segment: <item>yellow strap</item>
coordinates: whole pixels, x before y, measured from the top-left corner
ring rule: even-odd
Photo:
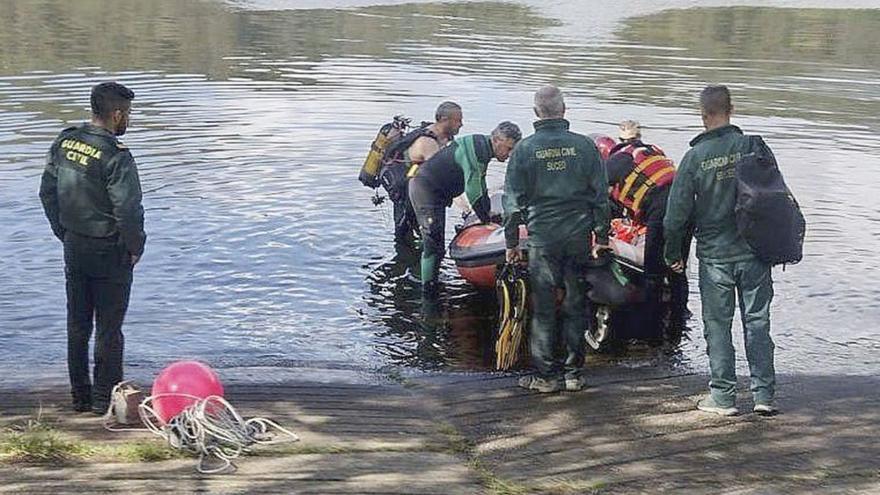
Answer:
[[[656,184],[660,179],[669,174],[674,172],[674,167],[664,167],[648,178],[637,191],[634,196],[634,199],[631,210],[635,211],[639,211],[640,206],[643,199],[646,194],[654,184]]]
[[[662,155],[654,155],[647,158],[636,167],[627,177],[623,188],[620,193],[620,198],[624,200],[627,196],[634,183],[642,171],[656,161],[666,159],[666,157]]]
[[[406,175],[407,178],[411,178],[415,176],[419,168],[419,164],[412,164],[408,171]]]

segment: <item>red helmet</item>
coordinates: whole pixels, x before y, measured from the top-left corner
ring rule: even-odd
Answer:
[[[609,157],[611,151],[617,144],[615,140],[611,137],[606,135],[600,134],[590,134],[589,136],[594,142],[598,149],[603,160],[607,160]]]

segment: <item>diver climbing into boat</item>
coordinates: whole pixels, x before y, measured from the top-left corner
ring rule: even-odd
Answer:
[[[446,101],[439,105],[435,113],[435,122],[431,124],[426,123],[412,131],[406,132],[410,121],[401,117],[395,117],[393,122],[383,125],[373,143],[359,175],[359,180],[367,187],[377,188],[381,185],[386,191],[393,205],[394,241],[396,250],[414,251],[417,226],[416,218],[408,197],[408,180],[414,167],[426,161],[452,141],[462,126],[462,109],[456,102]]]
[[[422,241],[421,270],[422,292],[425,297],[434,297],[437,291],[437,279],[440,263],[445,253],[445,226],[446,208],[450,207],[455,197],[465,194],[479,220],[483,223],[489,223],[491,206],[485,179],[488,164],[494,158],[504,163],[521,136],[521,131],[515,123],[505,121],[500,123],[489,136],[477,134],[461,137],[420,165],[411,166],[409,173],[408,195],[420,230]]]

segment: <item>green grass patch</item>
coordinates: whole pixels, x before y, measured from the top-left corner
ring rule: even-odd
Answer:
[[[107,462],[157,462],[192,457],[185,452],[171,448],[164,441],[158,440],[154,441],[144,440],[143,441],[131,442],[121,444],[103,445],[94,447],[92,454],[88,457],[92,460],[97,460]]]
[[[49,425],[41,420],[41,415],[34,419],[30,420],[24,425],[7,428],[0,436],[0,460],[8,462],[33,463],[46,463],[57,464],[81,460],[91,454],[93,449],[81,442],[72,440],[55,430]]]
[[[522,483],[503,478],[495,473],[480,457],[476,451],[475,444],[461,433],[454,425],[447,423],[442,423],[437,426],[437,431],[443,436],[445,444],[445,452],[466,457],[468,465],[473,472],[478,476],[488,495],[528,495],[532,494],[549,495],[591,495],[598,494],[605,486],[605,482],[571,481],[567,480],[539,483]]]
[[[606,483],[601,481],[596,482],[582,481],[571,481],[565,480],[556,482],[544,483],[534,488],[535,491],[544,495],[595,495],[601,493],[602,489],[606,487]]]
[[[195,457],[188,452],[172,448],[162,439],[140,439],[129,442],[114,442],[102,443],[83,441],[72,438],[57,429],[38,410],[36,417],[23,424],[0,429],[0,463],[59,464],[84,461],[118,463],[157,462],[179,459],[187,459]],[[283,442],[276,444],[255,444],[244,455],[250,457],[271,457],[301,455],[323,455],[391,452],[446,452],[446,444],[412,445],[406,446],[384,445],[361,447],[354,445],[318,445],[299,442]]]
[[[469,466],[477,473],[488,494],[495,495],[527,495],[534,492],[530,490],[527,486],[501,478],[493,472],[477,457],[472,457],[469,462]]]
[[[499,477],[486,466],[479,457],[475,450],[475,444],[464,435],[453,425],[449,423],[442,423],[437,426],[438,433],[443,436],[445,443],[445,452],[466,457],[468,461],[468,465],[478,476],[487,493],[491,495],[526,495],[532,492],[525,486]]]
[[[473,457],[474,444],[462,434],[459,430],[449,423],[442,423],[437,426],[437,431],[443,436],[445,444],[445,450],[450,453],[467,456],[468,457]]]

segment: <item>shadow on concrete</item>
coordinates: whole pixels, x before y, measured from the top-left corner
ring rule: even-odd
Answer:
[[[695,400],[707,389],[705,376],[664,376],[655,370],[599,369],[592,377],[592,387],[582,392],[541,395],[518,389],[510,378],[467,378],[458,382],[448,379],[424,383],[439,400],[451,421],[474,443],[474,452],[495,474],[529,488],[531,493],[587,493],[593,490],[603,493],[683,493],[798,493],[811,491],[880,490],[880,447],[875,440],[880,432],[880,378],[849,376],[780,376],[778,401],[784,413],[771,419],[754,415],[745,379],[741,379],[740,416],[724,418],[695,411]]]

